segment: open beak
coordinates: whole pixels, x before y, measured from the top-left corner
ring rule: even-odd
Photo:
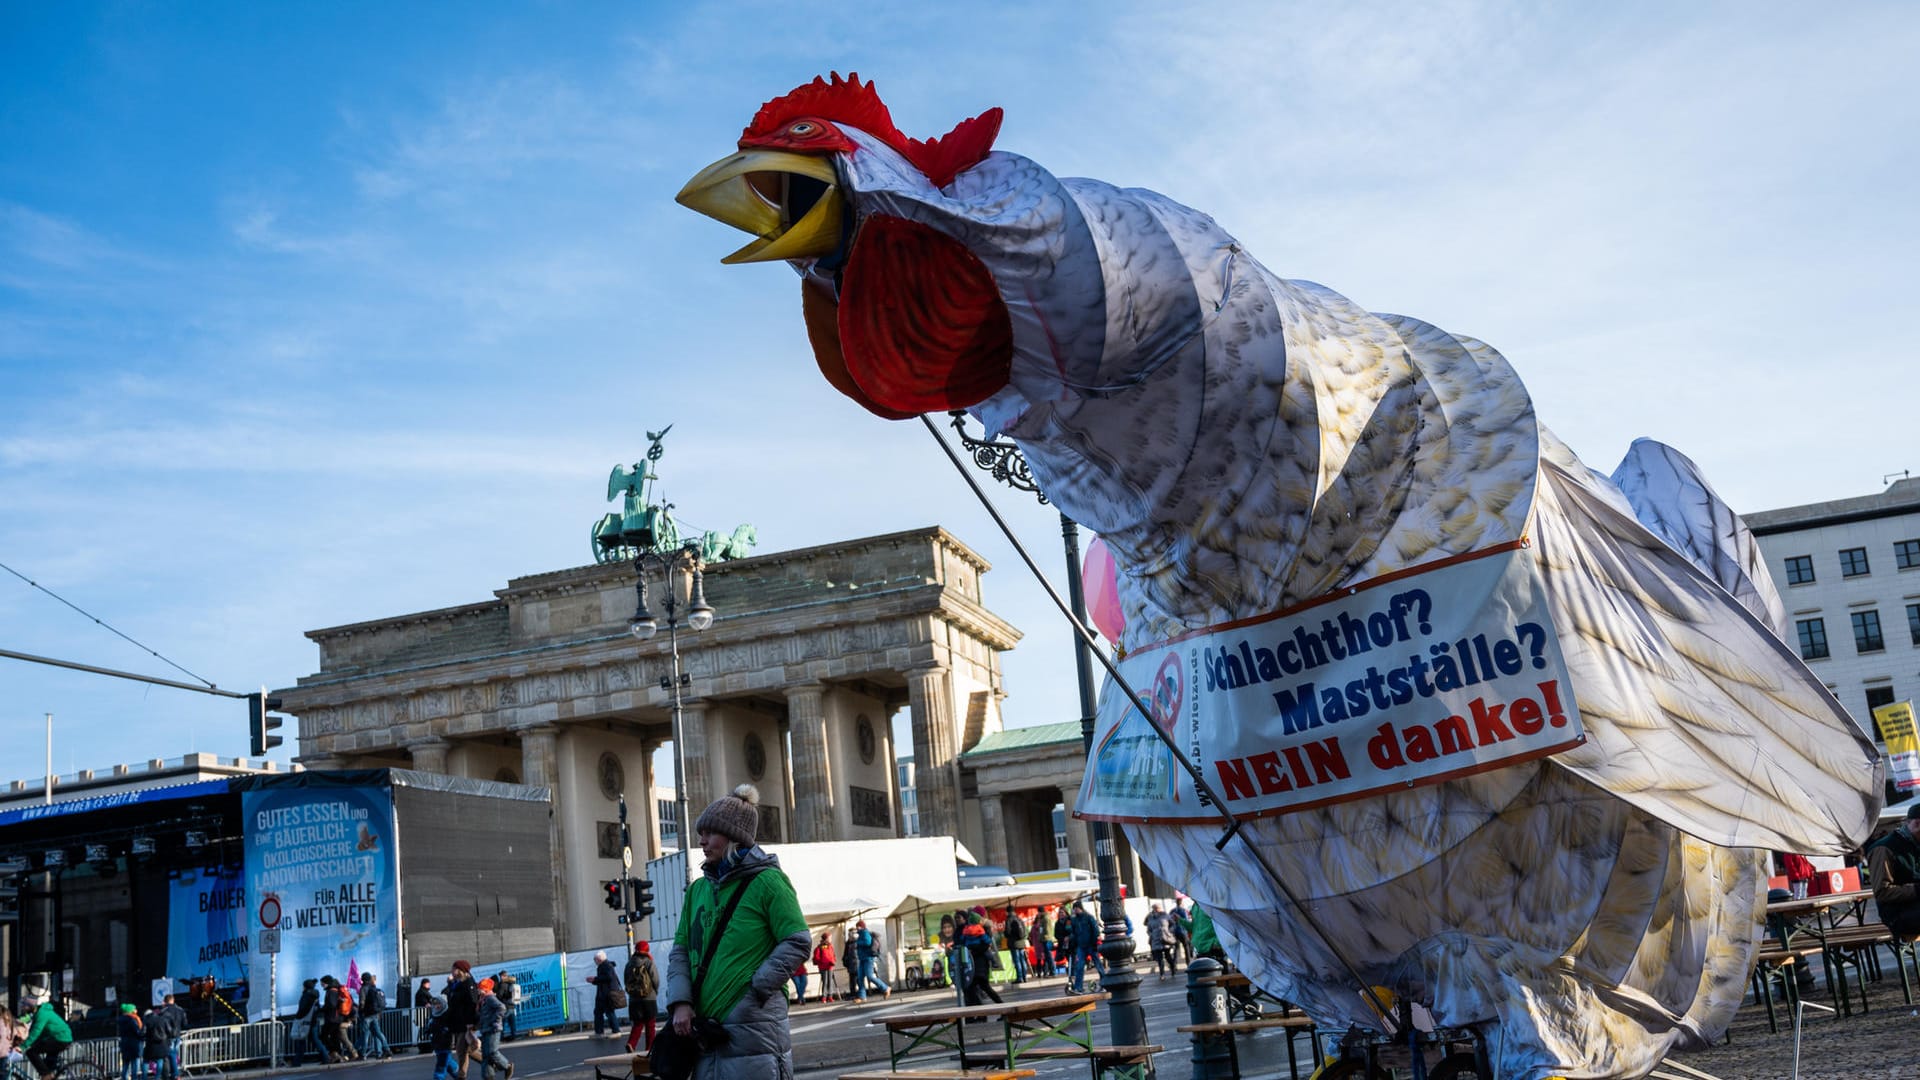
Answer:
[[[756,239],[721,260],[727,264],[819,257],[832,253],[841,243],[843,201],[838,192],[838,178],[829,158],[771,150],[744,150],[710,165],[688,181],[675,198],[683,206],[754,235]]]

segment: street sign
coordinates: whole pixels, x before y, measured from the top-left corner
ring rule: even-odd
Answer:
[[[274,930],[278,927],[282,917],[281,905],[276,895],[269,894],[262,901],[259,908],[259,923],[265,930]]]
[[[263,955],[269,955],[278,954],[281,950],[281,932],[276,929],[264,929],[259,932],[257,952]]]
[[[624,869],[631,870],[633,863],[633,854],[631,846],[623,846],[621,858]]]

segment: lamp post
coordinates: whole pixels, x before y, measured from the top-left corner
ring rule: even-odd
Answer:
[[[690,852],[690,829],[683,722],[682,688],[690,682],[690,677],[681,671],[677,634],[682,625],[697,633],[710,627],[716,614],[704,597],[703,576],[704,566],[699,541],[689,541],[663,552],[642,547],[633,561],[636,572],[636,610],[628,627],[635,638],[644,641],[654,638],[663,623],[648,607],[646,582],[650,570],[665,576],[664,624],[669,636],[670,674],[660,680],[661,687],[670,692],[678,838],[681,852]],[[684,604],[680,601],[676,578],[683,571],[691,576],[690,596]],[[693,862],[690,854],[687,859],[690,876]]]
[[[1112,824],[1098,819],[1089,823],[1099,889],[1099,903],[1103,932],[1100,950],[1107,967],[1100,986],[1109,993],[1110,1034],[1116,1045],[1145,1045],[1148,1041],[1144,1011],[1139,1000],[1140,976],[1132,965],[1133,943],[1126,931],[1126,920],[1119,889],[1119,871]],[[953,411],[952,426],[979,468],[1016,490],[1034,494],[1042,504],[1049,504],[1016,444],[973,438],[965,429],[966,412]],[[1083,636],[1075,634],[1075,664],[1081,711],[1080,721],[1084,752],[1091,756],[1097,706],[1093,680],[1091,647]],[[1081,575],[1081,556],[1077,524],[1062,511],[1059,515],[1067,565],[1068,594],[1073,616],[1084,627],[1088,620]]]

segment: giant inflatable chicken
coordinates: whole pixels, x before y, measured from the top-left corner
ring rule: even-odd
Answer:
[[[1479,1030],[1501,1077],[1641,1077],[1672,1048],[1714,1038],[1741,1002],[1761,926],[1766,848],[1833,855],[1852,849],[1877,816],[1882,768],[1872,743],[1782,641],[1783,610],[1750,535],[1680,454],[1643,440],[1612,479],[1591,471],[1535,420],[1531,399],[1505,358],[1486,344],[1404,316],[1373,314],[1319,284],[1276,277],[1208,216],[1151,191],[1053,175],[1029,159],[992,149],[1002,114],[993,109],[930,141],[902,136],[870,83],[834,75],[766,103],[727,156],[690,180],[678,201],[754,235],[728,262],[785,261],[800,273],[805,328],[826,379],[882,418],[961,408],[1018,443],[1049,499],[1112,548],[1129,660],[1218,628],[1248,624],[1501,552],[1510,595],[1539,612],[1565,683],[1580,733],[1538,752],[1342,796],[1247,811],[1238,839],[1217,851],[1218,819],[1181,787],[1105,801],[1145,861],[1204,904],[1242,971],[1328,1028],[1385,1027],[1369,984],[1421,1005],[1435,1025]],[[1296,756],[1198,762],[1237,798],[1314,780]],[[1167,682],[1182,702],[1265,673],[1267,658],[1225,649]],[[1110,687],[1101,704],[1101,732],[1114,737],[1132,723],[1186,723]],[[1273,718],[1228,713],[1194,721],[1194,746],[1235,738]],[[1370,625],[1407,631],[1404,591]],[[1255,848],[1300,903],[1290,903],[1239,842]],[[1094,760],[1079,806],[1099,812]],[[1507,664],[1504,643],[1478,652],[1487,667]]]

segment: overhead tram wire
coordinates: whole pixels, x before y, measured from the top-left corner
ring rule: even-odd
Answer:
[[[1063,616],[1134,707],[1146,715],[1142,698],[1098,644],[1093,633],[1076,615],[1043,572],[928,414],[920,413],[919,418]],[[1260,849],[1241,835],[1243,847],[1300,918],[1355,983],[1390,1035],[1398,1035],[1399,1024],[1394,1014],[1329,933],[1325,930]],[[1147,724],[1193,781],[1199,795],[1219,812],[1226,828],[1214,846],[1221,851],[1241,830],[1242,822],[1236,819],[1198,767],[1157,723]]]
[[[39,590],[119,637],[141,649],[170,666],[204,685],[208,690],[218,690],[217,685],[180,665],[69,601],[63,597],[4,563],[0,561],[0,567],[32,587]]]

